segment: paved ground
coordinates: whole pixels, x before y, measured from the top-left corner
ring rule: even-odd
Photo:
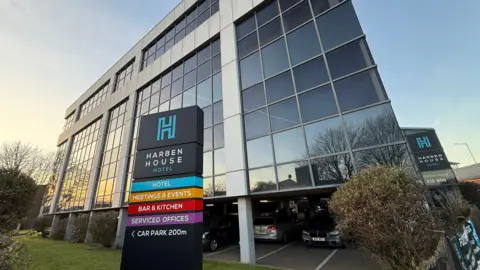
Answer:
[[[380,269],[376,263],[367,255],[363,252],[353,248],[340,249],[336,249],[320,247],[308,247],[299,242],[288,243],[290,244],[264,243],[255,243],[257,264],[272,266],[280,268],[296,270],[346,270],[350,269],[361,270],[375,270]],[[205,258],[228,261],[240,261],[240,254],[239,245],[226,247],[214,253],[204,253]]]

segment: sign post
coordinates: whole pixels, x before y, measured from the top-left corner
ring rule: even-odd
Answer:
[[[203,201],[203,112],[198,106],[141,116],[137,148],[134,167],[125,236],[121,265],[121,270],[163,269],[168,270],[202,270]]]

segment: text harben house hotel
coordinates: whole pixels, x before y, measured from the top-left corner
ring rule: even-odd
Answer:
[[[122,245],[125,220],[140,116],[195,105],[204,109],[204,196],[213,203],[226,198],[238,206],[241,240],[241,260],[253,263],[252,203],[261,196],[269,198],[273,192],[279,199],[298,194],[318,194],[339,185],[355,172],[371,165],[387,163],[408,164],[408,151],[351,2],[336,0],[210,0],[204,1],[184,0],[158,24],[67,109],[64,129],[58,140],[58,146],[64,153],[62,168],[52,202],[48,202],[43,212],[62,216],[79,212],[121,208],[116,243]]]

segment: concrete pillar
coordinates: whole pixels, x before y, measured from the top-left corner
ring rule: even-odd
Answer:
[[[73,238],[73,231],[75,228],[75,222],[77,215],[73,213],[70,213],[69,216],[67,225],[64,237],[65,242],[66,241],[71,241]]]
[[[88,223],[88,227],[86,235],[85,240],[86,243],[90,243],[94,242],[93,239],[93,237],[91,233],[90,228],[92,217],[94,213],[93,211],[91,212],[90,213],[89,221]]]
[[[119,213],[116,236],[114,243],[112,247],[115,248],[122,248],[123,246],[125,236],[126,226],[127,214],[128,216],[127,208],[122,208]]]
[[[50,235],[55,232],[58,228],[59,223],[61,218],[60,215],[54,215],[53,217],[50,233]]]
[[[238,217],[239,221],[240,243],[240,258],[242,263],[256,264],[254,236],[253,225],[252,205],[251,199],[247,197],[238,198]]]

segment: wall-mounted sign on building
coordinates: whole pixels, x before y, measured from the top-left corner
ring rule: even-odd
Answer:
[[[133,179],[129,201],[128,215],[122,257],[121,270],[163,269],[167,270],[186,269],[198,270],[202,268],[203,201],[203,181],[202,177],[203,163],[203,111],[196,106],[141,117],[137,149],[133,174]],[[183,257],[187,259],[178,260]]]
[[[407,135],[407,141],[412,152],[416,164],[422,175],[423,181],[426,185],[439,185],[455,183],[456,179],[452,169],[435,131],[433,129],[428,131],[420,132]]]

